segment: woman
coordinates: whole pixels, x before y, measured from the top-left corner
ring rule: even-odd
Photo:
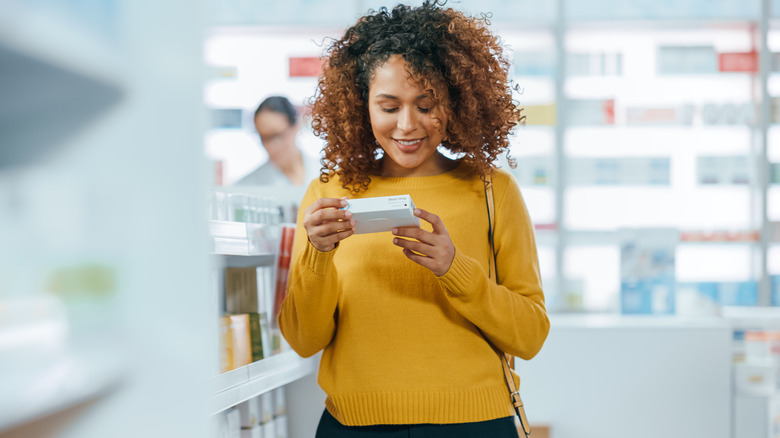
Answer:
[[[488,32],[485,22],[427,2],[417,8],[401,6],[363,17],[331,46],[313,109],[313,130],[326,140],[323,176],[309,186],[299,217],[288,291],[278,320],[283,334],[293,349],[306,358],[324,349],[317,381],[329,397],[316,436],[353,437],[415,433],[424,436],[517,436],[499,358],[479,332],[504,352],[530,360],[540,349],[549,329],[540,279],[532,224],[517,186],[510,174],[490,166],[508,145],[507,135],[520,118],[508,87],[507,69],[498,39]],[[423,228],[404,228],[385,233],[353,235],[353,222],[344,197],[372,197],[411,194]],[[495,202],[496,256],[501,285],[490,279],[488,265],[490,257],[485,191],[487,175],[491,175]],[[438,151],[439,144],[462,158],[451,160]]]
[[[296,146],[295,140],[298,129],[296,109],[287,98],[280,96],[271,96],[263,101],[255,111],[254,122],[262,144],[268,154],[268,161],[257,169],[245,176],[235,184],[240,186],[253,185],[292,185],[301,186],[316,178],[319,166],[315,160],[308,157]]]

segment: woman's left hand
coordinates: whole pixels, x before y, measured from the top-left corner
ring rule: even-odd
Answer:
[[[403,253],[411,260],[429,269],[437,276],[443,276],[449,269],[455,256],[455,248],[445,227],[440,218],[434,214],[418,208],[413,212],[416,216],[431,224],[433,231],[429,232],[420,228],[399,228],[393,229],[393,235],[400,236],[393,239],[393,243],[403,249]],[[398,237],[404,237],[417,240],[403,239]]]

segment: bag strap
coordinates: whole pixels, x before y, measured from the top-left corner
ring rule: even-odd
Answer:
[[[532,433],[525,412],[523,403],[519,393],[519,389],[515,384],[514,377],[511,371],[514,364],[514,358],[504,353],[491,342],[480,330],[480,333],[493,350],[496,352],[501,360],[505,383],[509,392],[514,409],[523,431],[527,437]],[[492,177],[488,175],[485,190],[485,195],[489,224],[488,233],[491,255],[489,258],[489,278],[493,272],[496,284],[500,284],[498,275],[497,262],[494,239],[495,229],[495,210],[492,181]]]

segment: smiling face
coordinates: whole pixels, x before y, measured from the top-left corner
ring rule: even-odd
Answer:
[[[392,55],[387,62],[376,69],[369,85],[369,114],[373,135],[386,154],[382,162],[382,176],[396,177],[411,176],[427,176],[440,174],[448,170],[447,159],[437,152],[437,147],[444,138],[447,124],[447,116],[428,94],[417,84],[411,80],[406,63],[400,55]]]

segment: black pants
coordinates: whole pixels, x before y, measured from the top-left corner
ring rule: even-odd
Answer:
[[[372,437],[395,438],[518,438],[518,434],[513,417],[507,417],[486,421],[469,423],[447,424],[384,425],[366,426],[345,426],[338,422],[326,409],[321,418],[316,434],[316,438],[368,438]]]

